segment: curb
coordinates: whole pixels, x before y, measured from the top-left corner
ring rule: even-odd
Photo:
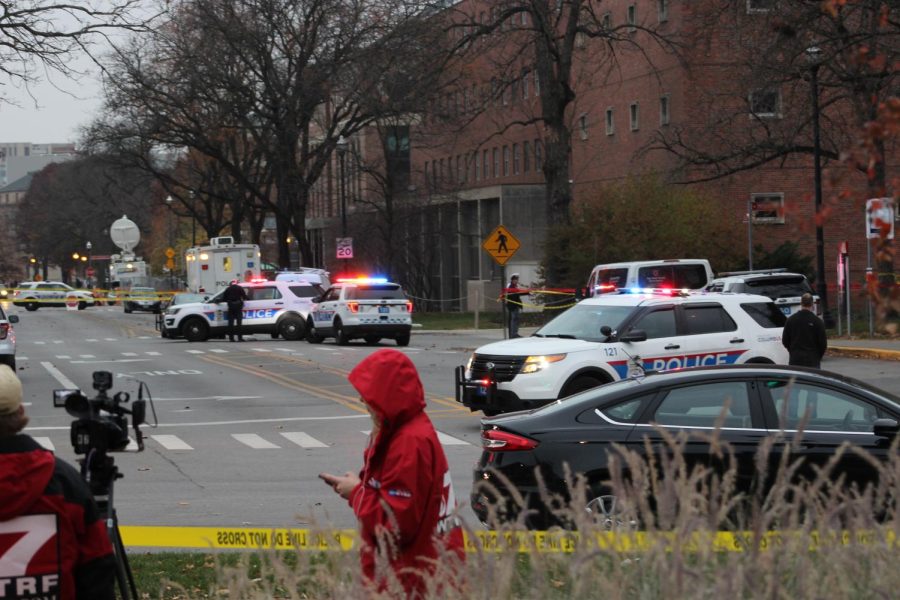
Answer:
[[[826,353],[827,355],[851,358],[867,358],[879,360],[900,361],[900,351],[893,350],[842,346],[830,346]]]

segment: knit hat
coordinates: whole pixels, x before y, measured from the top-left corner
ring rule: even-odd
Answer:
[[[7,415],[15,413],[21,405],[22,397],[22,388],[21,383],[16,375],[8,365],[0,365],[0,415]]]

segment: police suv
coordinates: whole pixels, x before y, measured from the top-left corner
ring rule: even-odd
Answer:
[[[306,322],[314,298],[322,293],[322,289],[318,284],[299,280],[285,281],[256,280],[239,284],[246,289],[248,298],[244,303],[241,334],[267,333],[276,338],[280,336],[287,340],[301,340],[306,333]],[[202,302],[173,305],[165,310],[162,337],[172,338],[183,337],[190,341],[204,341],[211,337],[222,337],[227,334],[227,304],[222,298],[225,290],[220,290],[216,295]]]
[[[465,365],[456,368],[456,400],[473,410],[481,410],[488,416],[504,412],[534,408],[602,384],[651,370],[664,370],[705,365],[752,363],[788,364],[788,355],[781,343],[782,330],[786,317],[768,297],[745,294],[690,295],[684,292],[645,290],[632,290],[622,293],[601,295],[581,302],[559,315],[531,336],[492,343],[478,348]]]
[[[412,325],[412,302],[407,299],[400,285],[383,278],[364,278],[339,279],[314,305],[307,321],[307,341],[311,343],[321,343],[325,337],[334,337],[338,345],[345,345],[353,338],[363,338],[368,345],[376,344],[383,338],[394,338],[398,346],[405,346],[409,344]]]

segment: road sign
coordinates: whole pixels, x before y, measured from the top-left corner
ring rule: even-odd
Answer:
[[[93,267],[88,267],[85,271],[86,278],[87,277],[92,277],[95,275],[95,271]]]
[[[887,239],[893,239],[895,228],[895,208],[892,198],[876,198],[867,200],[866,207],[866,235],[868,239],[876,239],[881,237],[883,229],[887,228]]]
[[[173,248],[169,247],[165,250],[165,256],[170,259],[172,259],[175,255],[175,251]]]
[[[174,261],[170,256],[165,263],[165,267],[170,270],[174,269],[175,265],[174,266]]]
[[[353,241],[351,237],[346,237],[344,238],[336,238],[336,255],[338,259],[353,259]]]
[[[488,252],[497,263],[502,266],[514,255],[521,245],[518,239],[507,229],[501,225],[494,229],[485,239],[482,245],[483,249]]]
[[[79,300],[76,296],[72,295],[68,295],[66,298],[65,303],[67,310],[76,310],[79,304]]]

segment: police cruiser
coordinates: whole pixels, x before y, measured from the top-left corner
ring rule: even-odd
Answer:
[[[306,333],[306,322],[315,297],[323,292],[320,284],[296,279],[289,281],[269,281],[262,278],[239,284],[247,290],[248,299],[244,302],[241,334],[267,333],[276,338],[280,336],[287,340],[301,340]],[[222,337],[227,334],[227,304],[222,299],[225,290],[220,290],[216,295],[203,302],[180,304],[167,308],[164,317],[162,337],[171,338],[183,337],[189,341],[204,341],[211,337]]]
[[[340,278],[314,305],[307,321],[307,341],[314,344],[322,342],[325,337],[334,337],[338,345],[346,345],[352,338],[363,338],[368,345],[376,344],[383,338],[393,338],[399,346],[408,346],[411,333],[413,304],[406,297],[400,285],[379,277],[360,277],[356,278]]]
[[[606,383],[651,370],[665,370],[704,365],[759,363],[788,364],[788,355],[781,343],[782,328],[786,317],[768,297],[745,294],[690,295],[684,291],[638,289],[584,300],[552,320],[531,336],[492,343],[478,348],[465,366],[456,367],[456,400],[473,410],[481,410],[489,416],[504,412],[534,408]]]

